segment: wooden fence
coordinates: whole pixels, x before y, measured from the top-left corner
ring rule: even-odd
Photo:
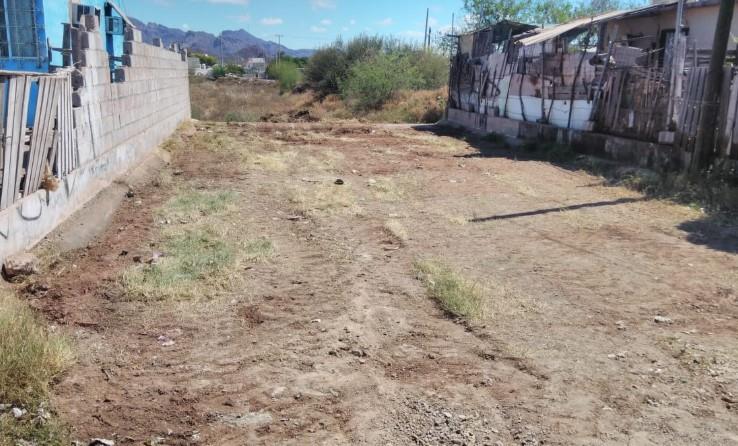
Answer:
[[[603,84],[602,92],[595,111],[595,118],[598,130],[604,133],[614,134],[649,141],[658,141],[658,132],[662,129],[666,114],[668,101],[669,85],[663,80],[661,70],[654,68],[632,66],[611,69],[607,75],[607,80]]]
[[[687,76],[682,97],[677,101],[679,114],[676,125],[676,135],[675,144],[686,152],[693,152],[698,134],[698,129],[706,87],[706,81],[708,74],[708,67],[700,67],[690,70]],[[721,87],[716,143],[717,157],[722,158],[738,159],[738,74],[733,67],[726,66]]]
[[[0,77],[0,130],[2,146],[0,152],[0,171],[2,189],[0,189],[0,209],[5,209],[21,198],[37,191],[41,186],[46,172],[50,171],[60,179],[76,168],[79,164],[72,112],[72,95],[71,80],[68,73],[48,75],[1,72]]]

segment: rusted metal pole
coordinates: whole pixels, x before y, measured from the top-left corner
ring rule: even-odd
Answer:
[[[590,26],[584,41],[584,46],[575,74],[572,84],[570,99],[569,113],[568,118],[567,129],[571,129],[571,125],[576,88],[576,84],[581,72],[582,65],[588,48],[592,32],[592,27]]]
[[[707,78],[705,95],[701,104],[702,112],[700,117],[695,148],[691,161],[690,170],[693,174],[697,174],[709,166],[714,156],[714,151],[716,132],[718,125],[718,109],[719,97],[722,84],[723,72],[732,19],[735,7],[735,0],[721,0],[714,37],[710,62]]]

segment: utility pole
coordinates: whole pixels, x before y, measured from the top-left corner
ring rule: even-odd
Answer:
[[[277,39],[278,39],[277,58],[277,65],[279,65],[281,60],[281,38],[284,36],[281,34],[276,34]]]
[[[455,13],[452,13],[451,28],[451,34],[454,35],[455,33]]]
[[[424,41],[424,49],[427,49],[427,38],[428,34],[429,16],[429,8],[427,8],[426,20],[425,22]]]
[[[734,10],[735,0],[721,0],[714,37],[710,62],[708,70],[705,95],[701,105],[702,111],[699,122],[695,147],[691,161],[690,170],[692,174],[697,174],[709,165],[714,155],[714,150],[718,117],[719,97],[722,83],[725,60],[730,33],[731,24]]]
[[[221,31],[219,39],[220,41],[220,65],[223,66],[224,66],[224,58],[223,39],[223,32]]]

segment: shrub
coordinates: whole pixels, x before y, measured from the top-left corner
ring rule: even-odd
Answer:
[[[217,78],[215,79],[223,77],[227,74],[225,67],[224,67],[220,65],[217,65],[212,68],[212,77]]]
[[[302,75],[297,64],[291,60],[285,60],[287,61],[273,62],[267,68],[267,74],[270,78],[278,80],[280,86],[280,90],[282,93],[292,91],[297,85],[300,82]]]
[[[348,65],[345,53],[339,41],[331,46],[320,49],[313,54],[305,69],[305,78],[309,85],[322,96],[339,92],[339,85],[346,76],[348,69]]]
[[[226,74],[232,74],[240,76],[242,76],[246,73],[243,67],[239,65],[233,64],[229,64],[225,65],[224,70]]]
[[[356,110],[363,110],[378,109],[386,102],[392,98],[395,93],[404,89],[415,89],[419,84],[419,75],[416,68],[412,64],[408,57],[402,55],[382,53],[374,57],[357,63],[352,66],[346,80],[340,84],[342,94]]]
[[[412,64],[417,71],[419,78],[418,88],[431,90],[445,86],[448,82],[449,70],[449,61],[447,57],[437,53],[424,51],[413,51]]]
[[[485,297],[482,288],[468,280],[444,264],[436,261],[417,261],[414,266],[417,275],[426,288],[430,296],[437,301],[444,311],[454,316],[472,319],[479,319],[484,315]]]
[[[203,64],[204,64],[209,67],[213,66],[217,64],[217,60],[214,56],[208,55],[201,53],[194,52],[190,54],[193,57],[197,57],[202,65]]]
[[[50,382],[62,372],[72,359],[71,349],[65,339],[48,331],[37,319],[29,307],[8,292],[0,291],[0,401],[26,407],[38,404],[46,398]]]

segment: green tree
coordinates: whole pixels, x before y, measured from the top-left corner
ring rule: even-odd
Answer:
[[[226,74],[233,74],[235,75],[242,76],[246,73],[243,67],[239,65],[235,64],[226,64],[224,68]]]
[[[212,56],[197,52],[192,52],[190,56],[199,58],[201,64],[203,64],[209,67],[211,67],[217,64],[217,59],[213,56]]]
[[[268,65],[267,70],[267,74],[269,78],[276,79],[279,83],[282,94],[293,90],[301,80],[302,75],[297,63],[292,58],[288,58],[285,60],[280,60],[280,62],[273,62]]]
[[[325,96],[329,94],[338,93],[341,81],[345,78],[349,68],[342,42],[338,41],[330,46],[320,49],[313,54],[305,69],[305,78],[308,84],[320,94]]]
[[[225,67],[221,65],[216,65],[212,67],[212,69],[211,73],[212,77],[217,79],[223,77],[227,74],[226,71]]]
[[[422,81],[420,74],[408,55],[381,53],[373,57],[368,58],[353,65],[349,70],[346,80],[341,83],[341,92],[345,99],[356,109],[362,111],[379,108],[401,90],[421,88]]]
[[[475,28],[482,28],[490,26],[502,20],[519,20],[523,19],[527,16],[530,5],[530,1],[514,0],[464,0],[464,8],[470,15],[471,19],[475,25]]]

